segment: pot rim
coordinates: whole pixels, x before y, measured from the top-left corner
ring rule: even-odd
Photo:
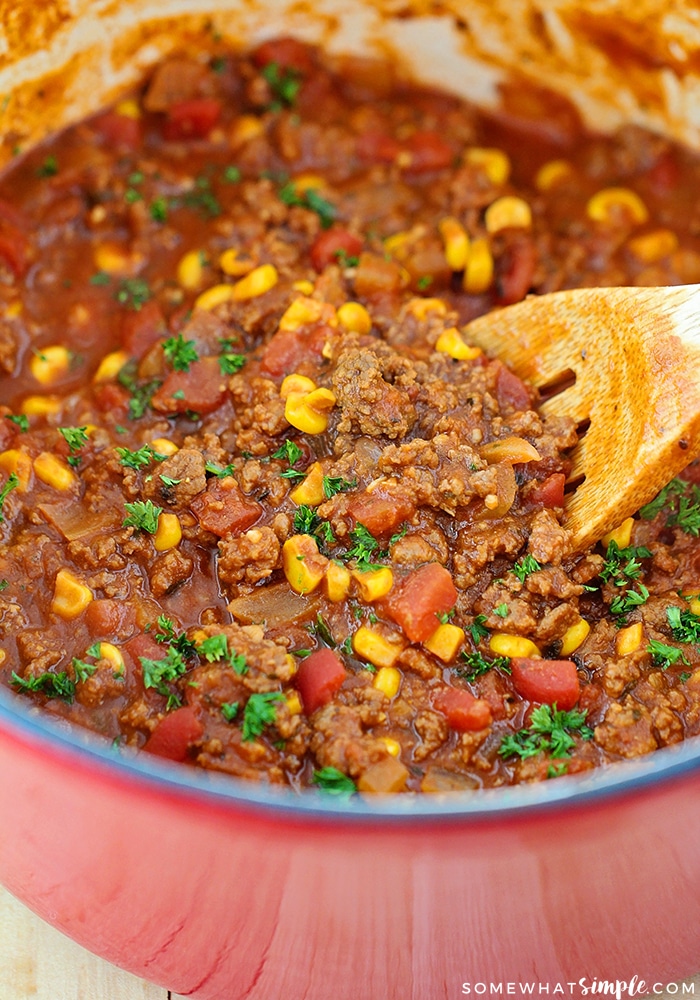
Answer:
[[[646,756],[554,780],[498,788],[437,794],[339,798],[312,792],[301,794],[291,788],[260,784],[233,776],[168,762],[147,753],[113,749],[110,743],[69,723],[57,721],[24,704],[12,693],[0,688],[0,734],[18,738],[19,742],[34,750],[68,760],[100,776],[146,790],[232,811],[252,811],[270,819],[281,817],[303,821],[321,821],[337,826],[340,822],[378,825],[449,823],[528,818],[539,812],[554,813],[580,806],[589,808],[613,799],[657,791],[661,785],[700,774],[700,740],[690,738],[678,744],[659,749]]]

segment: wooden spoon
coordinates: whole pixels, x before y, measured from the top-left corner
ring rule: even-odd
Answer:
[[[569,482],[573,485],[585,478],[565,499],[565,523],[573,535],[575,550],[583,551],[650,500],[700,452],[700,285],[668,287],[578,289],[530,297],[519,303],[476,319],[465,330],[466,338],[504,360],[519,377],[538,388],[543,396],[542,413],[573,416],[582,435],[572,454],[574,463]]]

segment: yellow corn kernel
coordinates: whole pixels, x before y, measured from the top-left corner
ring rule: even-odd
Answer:
[[[381,740],[385,745],[388,752],[392,757],[399,757],[401,752],[401,746],[399,742],[392,738],[386,737],[382,737]]]
[[[230,137],[232,145],[241,145],[262,134],[265,128],[259,118],[253,115],[241,115],[234,124]]]
[[[372,602],[380,599],[389,593],[393,585],[393,571],[388,567],[381,567],[380,569],[363,571],[359,570],[352,570],[352,576],[359,585],[361,600],[368,602]]]
[[[141,110],[136,100],[132,99],[126,99],[117,103],[115,107],[115,112],[120,115],[137,120],[141,118]]]
[[[281,398],[286,399],[291,393],[304,394],[308,393],[316,389],[316,384],[312,379],[302,375],[295,373],[285,377],[280,388],[280,394]]]
[[[326,179],[321,175],[308,172],[299,175],[293,179],[293,184],[295,189],[298,193],[303,194],[310,190],[317,190],[326,187]]]
[[[121,248],[112,244],[107,243],[96,246],[93,256],[96,268],[100,271],[113,275],[121,275],[127,273],[132,269],[134,262],[131,256]]]
[[[493,281],[494,271],[494,263],[488,241],[480,237],[472,242],[466,268],[463,277],[463,288],[470,294],[480,294],[488,290]]]
[[[123,673],[125,665],[124,659],[120,649],[111,643],[107,642],[99,642],[99,658],[109,661],[116,673]]]
[[[618,527],[604,535],[601,539],[601,544],[606,548],[613,540],[619,548],[625,548],[630,545],[632,532],[634,525],[634,518],[630,516],[623,521]]]
[[[498,655],[509,657],[540,657],[541,654],[537,646],[530,639],[502,633],[495,633],[490,636],[489,644],[490,650]]]
[[[105,355],[100,362],[98,367],[93,377],[93,382],[100,383],[110,381],[115,378],[124,366],[129,361],[129,356],[127,352],[122,350],[118,350]]]
[[[34,459],[33,465],[35,473],[42,482],[59,490],[66,491],[72,488],[77,482],[77,477],[67,464],[57,457],[47,452],[43,452]]]
[[[385,251],[394,256],[398,255],[401,256],[406,249],[407,245],[413,238],[413,234],[409,231],[401,231],[385,238],[383,243]]]
[[[444,353],[456,360],[472,360],[478,357],[483,353],[481,348],[467,344],[464,340],[459,330],[454,326],[443,331],[440,335],[435,345],[435,350],[441,353]]]
[[[318,388],[306,393],[299,393],[293,392],[288,395],[285,402],[285,417],[291,425],[305,433],[314,434],[322,433],[326,430],[328,422],[328,412],[335,406],[336,398],[331,390],[323,388]]]
[[[158,518],[157,530],[154,535],[154,546],[157,551],[161,552],[169,550],[177,546],[181,540],[182,536],[182,530],[179,519],[175,513],[167,512],[161,512]]]
[[[455,657],[460,646],[464,640],[465,634],[463,629],[449,622],[440,624],[440,625],[424,644],[426,648],[444,662],[451,662]]]
[[[30,456],[24,451],[20,449],[10,449],[0,453],[0,470],[10,474],[14,473],[18,478],[18,483],[17,487],[20,492],[26,491],[30,483],[32,472],[32,461]]]
[[[529,204],[519,197],[507,195],[497,199],[486,209],[484,221],[487,232],[493,234],[507,228],[530,228],[532,224],[532,214]]]
[[[25,398],[21,404],[20,409],[22,414],[30,416],[45,416],[57,413],[61,407],[61,401],[58,397],[34,395]]]
[[[700,616],[700,597],[696,596],[689,601],[689,610],[694,614]]]
[[[4,309],[4,314],[7,319],[13,319],[18,317],[22,312],[23,308],[21,300],[18,299],[7,303]]]
[[[158,454],[170,457],[176,453],[180,449],[172,440],[165,438],[158,438],[150,441],[150,447]]]
[[[234,248],[229,248],[220,255],[218,263],[221,270],[229,276],[236,277],[240,277],[251,272],[255,265],[253,260],[250,256],[242,255],[240,251]]]
[[[36,380],[43,385],[49,385],[56,382],[68,371],[70,364],[70,353],[67,348],[61,345],[51,345],[40,349],[30,359],[29,366],[31,373]]]
[[[391,639],[365,626],[361,626],[354,634],[352,640],[353,649],[357,656],[367,661],[378,668],[385,667],[391,667],[403,650],[403,641],[397,636]]]
[[[346,302],[337,310],[337,318],[341,326],[347,331],[354,332],[363,335],[369,334],[372,328],[372,320],[370,314],[364,306],[356,302]]]
[[[488,147],[471,147],[464,153],[464,161],[468,164],[481,168],[491,183],[495,185],[504,185],[510,176],[511,166],[510,159],[502,149]]]
[[[579,648],[587,637],[590,631],[590,624],[584,619],[579,616],[579,620],[569,627],[565,632],[562,638],[560,654],[566,657]]]
[[[648,211],[643,201],[636,192],[624,187],[609,187],[599,191],[590,198],[586,207],[587,214],[590,219],[598,222],[609,223],[619,219],[621,215],[634,223],[641,224],[648,220]]]
[[[351,573],[345,566],[335,561],[330,561],[326,571],[326,588],[328,599],[335,603],[342,601],[347,597],[350,588],[351,578]]]
[[[290,672],[290,676],[293,676],[298,670],[298,662],[292,654],[288,653],[285,656],[285,660],[287,664],[288,669]]]
[[[425,320],[430,312],[434,312],[440,315],[446,315],[447,311],[446,303],[442,299],[436,298],[424,298],[418,297],[410,300],[407,306],[408,311],[419,320]]]
[[[515,436],[511,436],[495,440],[484,445],[479,449],[480,456],[490,464],[502,463],[515,464],[524,463],[541,460],[541,456],[535,447],[525,439]]]
[[[314,284],[310,280],[304,279],[293,282],[292,288],[296,291],[300,291],[303,295],[309,296],[314,292]]]
[[[616,650],[619,656],[632,654],[641,646],[643,635],[643,627],[641,622],[637,622],[627,627],[622,629],[617,633],[616,640]]]
[[[203,254],[201,250],[192,250],[183,255],[178,263],[176,272],[179,285],[186,290],[191,291],[195,291],[200,288],[203,278]]]
[[[1,649],[0,650],[0,666],[5,660],[7,655],[5,651]]]
[[[232,297],[234,301],[242,301],[260,296],[273,288],[278,283],[278,273],[273,264],[264,264],[251,271],[232,286]]]
[[[659,261],[675,252],[678,247],[678,239],[675,233],[668,229],[659,229],[652,232],[640,235],[630,240],[628,244],[628,249],[638,260],[645,264],[651,264]]]
[[[279,330],[295,331],[308,324],[318,323],[321,319],[324,312],[328,312],[328,305],[320,301],[307,297],[301,297],[293,300],[279,321]]]
[[[393,698],[398,692],[401,682],[402,677],[401,673],[396,667],[390,666],[383,666],[378,671],[374,679],[373,684],[374,688],[381,691],[389,698]]]
[[[217,284],[207,289],[196,298],[194,303],[194,307],[203,310],[210,311],[222,304],[227,303],[233,300],[233,290],[234,286],[229,284]]]
[[[311,593],[320,583],[324,577],[329,561],[319,553],[317,543],[311,535],[293,535],[285,542],[282,550],[283,570],[287,580],[294,591],[301,594]]]
[[[461,223],[455,217],[445,217],[437,225],[444,244],[446,262],[453,272],[463,271],[467,262],[469,251],[469,236]]]
[[[539,168],[535,176],[535,185],[539,191],[543,192],[548,191],[559,183],[572,175],[573,171],[573,166],[569,161],[562,159],[558,159],[549,161]]]
[[[287,694],[286,699],[288,711],[292,715],[298,715],[302,713],[302,707],[299,694],[295,691],[294,691]]]
[[[316,506],[322,502],[325,498],[323,487],[323,479],[324,477],[323,468],[319,462],[315,462],[309,469],[305,478],[295,489],[291,491],[290,496],[294,503],[301,505]]]
[[[70,620],[80,615],[94,598],[91,589],[67,570],[61,569],[57,573],[51,610],[60,617],[66,620]]]

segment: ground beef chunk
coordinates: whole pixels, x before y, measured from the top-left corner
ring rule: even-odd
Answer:
[[[176,548],[159,556],[154,562],[149,574],[149,578],[151,589],[156,596],[162,596],[173,591],[177,586],[185,582],[191,574],[194,564],[192,558],[182,553]]]
[[[354,349],[343,353],[339,359],[333,378],[333,386],[341,416],[337,429],[340,434],[354,432],[374,437],[401,438],[407,435],[415,423],[416,413],[409,391],[387,381],[388,368],[373,350],[365,349]]]
[[[151,478],[144,485],[144,495],[158,505],[179,510],[189,507],[193,498],[205,490],[207,484],[204,457],[200,450],[189,447],[183,447],[172,456],[154,467]]]
[[[0,637],[10,634],[17,634],[26,628],[27,623],[27,618],[20,605],[12,601],[0,599]]]
[[[505,517],[496,535],[490,526],[485,524],[475,524],[467,531],[460,532],[456,541],[456,548],[453,558],[455,586],[466,589],[477,581],[480,571],[498,555],[511,556],[520,551],[526,540],[526,529],[523,524]]]
[[[421,741],[414,749],[413,754],[414,761],[418,762],[427,758],[432,752],[440,747],[447,739],[449,735],[449,728],[445,716],[431,710],[424,710],[415,718],[414,728]]]
[[[218,572],[220,581],[227,585],[234,585],[233,590],[247,591],[262,580],[269,578],[279,564],[281,548],[280,543],[273,529],[268,527],[254,527],[235,539],[224,539],[219,542]],[[246,584],[243,588],[235,588],[235,584]]]
[[[528,543],[528,551],[541,564],[550,563],[554,565],[559,565],[564,557],[570,554],[571,548],[569,533],[560,525],[551,511],[544,509],[535,514],[531,525]]]
[[[23,631],[17,638],[17,646],[20,658],[25,667],[24,677],[35,677],[45,672],[51,667],[60,663],[66,653],[57,639],[49,630],[43,629]]]
[[[639,756],[650,752],[657,748],[658,743],[654,735],[651,715],[648,709],[629,695],[620,703],[611,704],[602,723],[595,727],[595,740],[609,753],[627,758]]]
[[[12,325],[8,321],[4,320],[0,322],[0,371],[4,371],[8,374],[12,374],[15,368],[18,346],[17,337]]]
[[[332,703],[318,710],[314,718],[314,734],[311,740],[311,747],[321,767],[334,767],[355,779],[372,765],[385,758],[388,753],[386,746],[381,740],[373,737],[365,732],[360,711],[357,707],[352,707]]]

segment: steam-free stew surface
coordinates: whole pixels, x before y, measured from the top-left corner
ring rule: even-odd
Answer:
[[[541,419],[533,393],[503,366],[471,346],[462,328],[471,318],[531,293],[585,285],[684,283],[700,280],[696,192],[700,165],[692,156],[632,127],[607,140],[584,134],[571,109],[540,94],[509,94],[502,116],[488,120],[456,99],[400,83],[389,67],[350,59],[329,67],[317,51],[283,38],[242,57],[222,51],[163,63],[137,93],[25,157],[0,182],[0,588],[0,676],[15,695],[98,733],[115,744],[249,779],[340,792],[435,792],[553,778],[640,755],[695,734],[700,724],[700,509],[692,469],[594,551],[574,558],[562,520],[563,489],[577,429],[563,419]]]

